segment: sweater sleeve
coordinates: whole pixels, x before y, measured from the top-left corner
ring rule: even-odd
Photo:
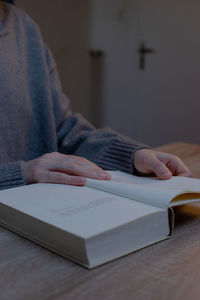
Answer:
[[[0,190],[3,189],[20,186],[25,184],[25,182],[22,170],[22,162],[20,161],[16,161],[18,162],[14,162],[2,164],[0,166]]]
[[[149,147],[134,140],[118,133],[109,128],[96,129],[86,120],[79,114],[72,114],[69,108],[69,101],[62,92],[59,77],[54,63],[50,63],[50,75],[51,91],[54,108],[54,113],[57,132],[58,151],[62,153],[80,156],[84,157],[98,165],[104,169],[111,170],[120,170],[129,173],[134,173],[133,158],[136,151],[143,148],[149,148]],[[48,60],[54,61],[48,51]]]
[[[98,165],[104,169],[109,170],[120,170],[129,173],[134,173],[133,158],[136,151],[144,148],[148,148],[148,146],[137,142],[127,137],[121,135],[109,128],[96,129],[89,123],[80,115],[76,114],[77,115],[72,115],[67,118],[59,129],[58,132],[58,139],[59,151],[63,153],[73,154],[75,155],[84,157]]]

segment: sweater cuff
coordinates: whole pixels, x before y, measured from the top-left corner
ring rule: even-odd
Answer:
[[[19,162],[14,162],[0,165],[0,190],[19,186],[24,185],[25,185],[25,182],[22,169],[22,161],[17,161]]]
[[[127,173],[134,174],[136,169],[135,168],[133,162],[135,152],[141,149],[147,149],[151,148],[147,146],[142,144],[143,145],[137,145],[137,146],[132,143],[125,142],[119,141],[115,141],[99,160],[97,160],[97,164],[102,168],[106,170],[119,170]]]

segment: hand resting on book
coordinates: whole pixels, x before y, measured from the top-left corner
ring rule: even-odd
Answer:
[[[151,174],[155,175],[159,178],[162,179],[168,179],[172,177],[173,176],[179,176],[192,177],[192,175],[190,171],[187,167],[182,161],[181,159],[173,155],[167,153],[154,151],[149,149],[142,149],[135,152],[133,164],[135,168],[139,175],[151,175]]]
[[[54,183],[72,185],[84,185],[86,182],[86,178],[99,179],[107,180],[111,179],[111,175],[110,175],[102,169],[93,163],[82,157],[75,156],[69,155],[65,155],[57,152],[53,152],[44,155],[36,159],[26,162],[23,167],[25,180],[27,184],[39,182],[48,183]]]

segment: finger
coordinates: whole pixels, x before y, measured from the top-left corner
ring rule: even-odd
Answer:
[[[170,155],[162,153],[161,152],[160,160],[164,163],[165,163],[168,168],[174,176],[179,176],[192,177],[192,174],[188,167],[185,165],[181,159],[175,156]]]
[[[190,172],[179,173],[177,176],[189,177],[192,178],[193,176],[192,172],[188,171]]]
[[[176,176],[181,176],[188,177],[192,177],[192,173],[191,172],[187,167],[181,160],[174,158],[172,158],[167,164],[167,165],[169,169],[175,177]]]
[[[43,171],[45,172],[41,172],[40,176],[37,178],[37,182],[46,183],[63,184],[68,185],[81,186],[85,185],[87,180],[85,178],[78,176],[74,176],[63,173],[48,171]]]
[[[89,166],[78,166],[76,165],[74,166],[68,170],[67,174],[82,176],[88,178],[102,180],[109,180],[111,179],[111,175],[108,173],[102,170],[103,171],[93,170],[89,170],[91,169],[87,167]]]
[[[86,161],[85,163],[79,164],[70,163],[68,166],[65,166],[68,168],[68,172],[66,173],[73,175],[77,175],[89,178],[98,179],[111,179],[111,175],[103,170],[98,168],[94,168]]]
[[[156,158],[151,157],[153,158],[149,161],[149,163],[148,167],[149,171],[153,172],[158,178],[163,179],[168,179],[172,177],[172,174],[166,165],[162,162]]]
[[[89,178],[98,179],[102,179],[107,180],[111,179],[111,175],[106,172],[102,169],[93,163],[84,158],[76,156],[66,155],[58,153],[52,153],[50,158],[47,163],[47,168],[50,170],[54,171],[61,172],[71,175],[81,176]]]
[[[51,167],[49,169],[53,171],[65,173],[70,175],[81,176],[88,178],[97,179],[110,179],[110,175],[106,172],[93,167],[88,163],[87,162],[85,163],[78,164],[72,161],[68,162],[59,162],[51,163]]]

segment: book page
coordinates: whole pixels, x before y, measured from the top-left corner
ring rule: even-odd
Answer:
[[[13,208],[38,219],[74,234],[83,238],[89,238],[117,227],[139,219],[145,216],[161,212],[164,210],[127,199],[111,194],[86,187],[79,187],[54,184],[34,184],[32,185],[1,191],[0,194],[0,205],[2,203],[9,207]]]
[[[135,200],[141,202],[160,207],[165,208],[172,206],[193,202],[200,201],[200,180],[198,179],[177,176],[173,176],[170,180],[161,180],[155,177],[141,177],[132,175],[118,171],[108,171],[112,176],[112,181],[107,181],[87,179],[87,186],[88,186],[102,190]],[[191,198],[184,197],[184,199],[178,196],[177,201],[173,201],[174,198],[181,194],[185,194],[192,193]],[[180,201],[183,200],[184,202]]]

